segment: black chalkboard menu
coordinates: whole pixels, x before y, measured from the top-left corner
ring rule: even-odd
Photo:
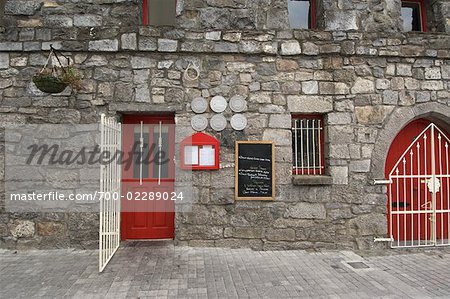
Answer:
[[[235,158],[235,198],[238,200],[272,200],[275,196],[275,180],[274,157],[274,143],[269,141],[236,141]]]

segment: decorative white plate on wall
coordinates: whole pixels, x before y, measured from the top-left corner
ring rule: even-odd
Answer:
[[[191,108],[193,112],[198,113],[203,113],[207,110],[208,104],[207,100],[202,97],[196,97],[198,98],[194,98],[191,103]]]
[[[191,124],[192,128],[196,131],[201,131],[205,130],[208,124],[208,121],[206,117],[202,115],[196,115],[191,118]]]
[[[247,118],[242,114],[236,114],[232,116],[230,121],[231,127],[235,130],[241,131],[242,130],[246,128],[247,124]]]
[[[241,112],[247,109],[247,103],[244,97],[240,95],[234,95],[230,100],[229,105],[232,111],[237,112]]]
[[[218,115],[215,115],[211,118],[210,123],[211,128],[212,128],[216,131],[221,131],[225,129],[227,125],[227,121],[225,117],[221,114],[216,114]]]
[[[214,112],[219,113],[223,112],[226,108],[227,106],[227,102],[225,98],[221,96],[215,96],[211,99],[210,106],[211,108]]]

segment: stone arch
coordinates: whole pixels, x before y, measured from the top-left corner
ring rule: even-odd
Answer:
[[[392,142],[397,135],[406,125],[412,121],[420,118],[424,118],[434,122],[441,127],[450,132],[450,107],[444,104],[434,102],[430,102],[409,107],[398,107],[393,111],[381,130],[378,135],[372,155],[371,166],[371,179],[382,179],[385,175],[384,169],[388,151]]]

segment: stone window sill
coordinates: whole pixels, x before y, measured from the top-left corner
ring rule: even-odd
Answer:
[[[293,175],[292,180],[293,185],[331,185],[332,183],[332,177],[327,175]]]

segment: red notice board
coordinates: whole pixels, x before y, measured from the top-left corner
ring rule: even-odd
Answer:
[[[219,169],[220,165],[219,156],[220,146],[220,142],[215,138],[211,136],[204,133],[199,132],[185,138],[180,144],[181,169],[192,170],[215,170]]]

